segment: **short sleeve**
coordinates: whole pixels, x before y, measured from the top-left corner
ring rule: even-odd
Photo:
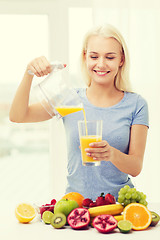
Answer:
[[[148,127],[149,127],[149,120],[148,105],[146,100],[139,95],[137,99],[137,102],[135,111],[133,115],[132,125],[136,124],[145,125]]]

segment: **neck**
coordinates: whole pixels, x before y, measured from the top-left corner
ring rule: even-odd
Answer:
[[[87,88],[88,93],[93,94],[98,97],[100,96],[101,97],[109,97],[109,98],[111,97],[118,92],[120,91],[113,85],[106,86],[94,83],[90,83],[92,84],[88,87],[88,90]]]
[[[93,105],[101,107],[106,107],[111,106],[115,104],[120,101],[123,97],[123,92],[115,88],[115,86],[111,85],[113,86],[104,87],[104,85],[97,84],[93,83],[95,84],[92,84],[88,87],[86,92],[88,100],[89,100]]]

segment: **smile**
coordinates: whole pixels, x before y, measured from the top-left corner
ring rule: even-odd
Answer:
[[[109,73],[111,72],[109,71],[101,71],[93,70],[96,74],[100,76],[104,76]]]

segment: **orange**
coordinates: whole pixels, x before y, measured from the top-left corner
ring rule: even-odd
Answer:
[[[124,208],[123,217],[124,215],[124,220],[130,220],[128,221],[132,222],[133,228],[135,230],[143,230],[147,228],[150,224],[152,220],[152,216],[150,211],[149,211],[147,207],[139,203],[132,203],[128,205]]]
[[[27,223],[34,219],[36,215],[36,211],[34,207],[32,205],[24,203],[19,204],[16,208],[15,211],[16,218],[20,221],[19,222],[23,223]]]
[[[74,200],[78,203],[79,207],[82,207],[82,203],[84,198],[80,193],[76,192],[72,192],[68,193],[61,198],[64,199]]]

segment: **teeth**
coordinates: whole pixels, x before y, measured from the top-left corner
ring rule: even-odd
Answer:
[[[98,74],[106,74],[108,72],[98,72]]]
[[[99,75],[103,75],[109,72],[110,71],[104,71],[106,72],[102,71],[104,72],[100,71],[96,71]]]

